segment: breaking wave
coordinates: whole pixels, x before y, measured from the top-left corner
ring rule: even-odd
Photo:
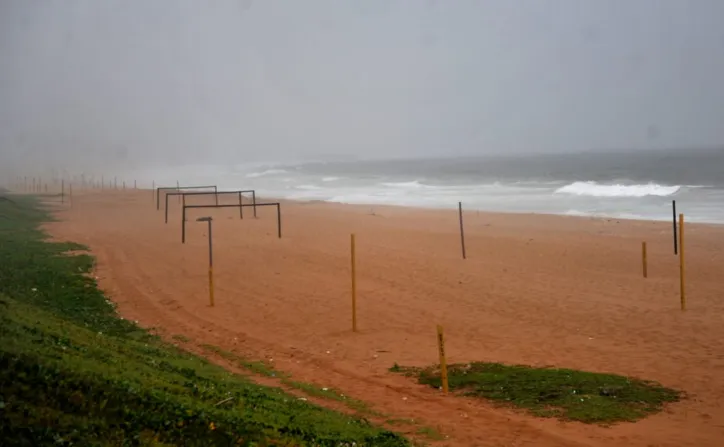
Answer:
[[[617,184],[601,184],[591,181],[577,181],[559,188],[554,192],[557,194],[565,194],[581,196],[604,197],[635,197],[656,196],[663,197],[673,195],[681,189],[680,185],[670,186],[665,186],[654,183],[629,185]]]

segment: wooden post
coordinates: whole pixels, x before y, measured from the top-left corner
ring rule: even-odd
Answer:
[[[208,232],[209,254],[209,289],[210,307],[214,307],[214,295],[213,272],[213,262],[212,239],[212,221],[209,217],[208,224]]]
[[[282,236],[281,217],[280,204],[278,203],[276,204],[277,214],[278,234],[278,238],[281,238]]]
[[[647,250],[646,241],[642,242],[642,257],[643,277],[647,279]]]
[[[461,239],[462,259],[466,259],[465,241],[464,234],[463,221],[462,208],[462,204],[463,203],[459,202],[459,217],[460,233]]]
[[[449,390],[448,383],[447,366],[445,350],[444,337],[443,328],[441,325],[437,325],[437,333],[440,367],[441,381],[443,393],[447,394]]]
[[[72,189],[72,183],[70,183],[69,186],[69,204],[72,209],[73,204]]]
[[[351,286],[352,308],[352,328],[353,332],[357,332],[357,325],[356,302],[356,259],[355,234],[351,234]]]
[[[686,311],[685,279],[685,268],[684,245],[684,215],[679,213],[679,250],[680,272],[680,290],[681,310]]]
[[[64,203],[64,197],[65,193],[64,186],[64,180],[61,180],[61,203]]]

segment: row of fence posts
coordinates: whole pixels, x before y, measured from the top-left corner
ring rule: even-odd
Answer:
[[[109,189],[122,190],[131,189],[125,180],[121,180],[120,185],[116,176],[112,181],[110,180],[106,183],[105,179],[102,175],[99,181],[92,179],[87,179],[83,176],[79,179],[77,178],[70,180],[63,178],[56,178],[51,181],[51,185],[68,184],[74,184],[82,189],[101,189],[99,190]],[[15,190],[27,193],[47,194],[50,190],[47,182],[43,182],[41,177],[26,177],[17,178],[14,187]],[[136,180],[133,181],[133,189],[138,189],[138,184]]]
[[[684,225],[685,221],[683,213],[678,214],[678,226],[677,224],[676,201],[672,200],[672,207],[673,246],[674,254],[678,256],[679,264],[680,306],[682,311],[686,310],[686,295],[685,264]],[[647,243],[643,240],[641,249],[642,259],[642,274],[644,278],[648,278],[648,266]]]

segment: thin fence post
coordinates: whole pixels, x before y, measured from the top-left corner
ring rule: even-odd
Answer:
[[[355,235],[353,232],[350,239],[351,273],[351,288],[352,310],[352,331],[357,333],[357,324],[356,301],[356,252]]]
[[[677,220],[676,205],[676,201],[672,199],[672,214],[673,232],[674,254],[676,255],[678,254],[677,231]]]
[[[278,234],[278,238],[281,239],[282,235],[281,223],[281,219],[280,204],[278,203],[276,204],[277,212]]]
[[[647,246],[645,241],[643,242],[642,243],[642,260],[643,278],[647,278],[648,274],[647,269]]]
[[[463,218],[462,209],[462,202],[459,202],[459,208],[458,206],[459,214],[459,219],[460,231],[461,241],[462,259],[466,259],[465,241],[464,234]]]
[[[185,243],[185,236],[186,218],[186,206],[184,205],[182,205],[182,243],[186,244]]]
[[[168,223],[168,199],[169,195],[167,194],[165,194],[165,223]]]
[[[254,218],[257,218],[256,198],[255,194],[255,190],[252,190],[252,194],[253,212]]]
[[[684,215],[679,213],[679,250],[680,272],[680,293],[681,309],[682,311],[686,310],[685,278],[685,268],[684,245]]]
[[[438,343],[439,357],[441,380],[442,389],[443,393],[447,394],[449,390],[448,384],[447,363],[446,355],[445,350],[444,333],[442,325],[437,325],[437,335]]]

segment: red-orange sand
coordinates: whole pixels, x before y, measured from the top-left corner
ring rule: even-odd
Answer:
[[[209,343],[253,358],[267,360],[296,379],[338,389],[395,418],[412,418],[449,436],[442,446],[724,446],[724,227],[689,224],[685,229],[688,309],[680,311],[678,258],[673,254],[671,224],[603,219],[466,212],[465,223],[468,260],[461,260],[457,211],[284,202],[282,206],[283,239],[277,239],[274,208],[259,208],[259,218],[254,220],[248,207],[241,222],[236,209],[190,211],[186,245],[180,244],[180,207],[176,197],[171,197],[169,223],[163,223],[163,209],[157,212],[151,191],[76,192],[72,209],[60,211],[61,221],[47,225],[52,236],[87,244],[97,257],[99,281],[125,317],[169,335],[183,334],[199,343]],[[445,326],[449,362],[488,361],[564,367],[637,376],[685,391],[689,397],[642,421],[615,425],[611,428],[537,418],[472,399],[447,396],[386,371],[391,365],[427,365],[437,362],[435,324]],[[206,224],[194,221],[202,215],[213,215],[216,307],[208,307]],[[350,286],[350,233],[356,233],[357,247],[359,333],[351,333]],[[649,279],[642,279],[641,242],[648,242]]]

